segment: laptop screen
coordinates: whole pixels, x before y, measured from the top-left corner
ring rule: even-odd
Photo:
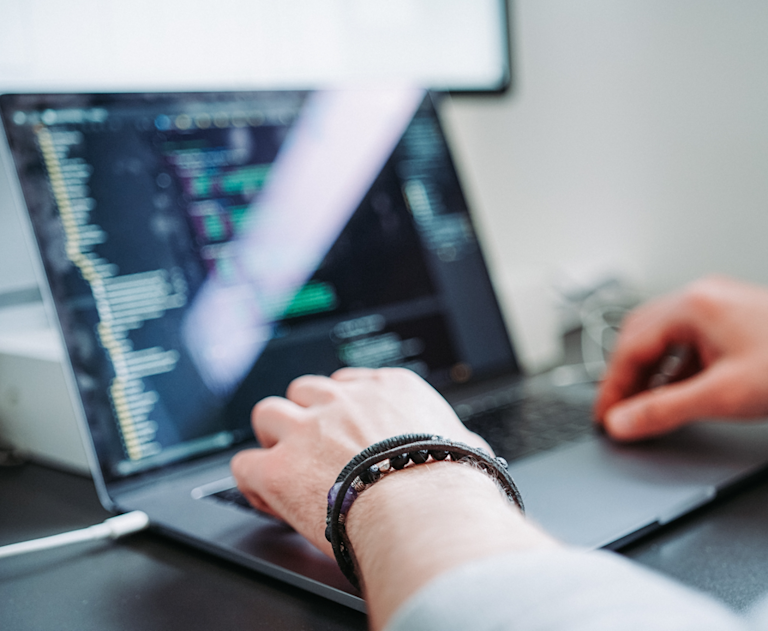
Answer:
[[[431,96],[414,89],[223,93],[19,95],[0,96],[3,121],[91,433],[105,479],[114,480],[251,440],[250,411],[259,398],[284,392],[290,380],[304,373],[329,374],[342,366],[409,367],[439,388],[518,369]]]

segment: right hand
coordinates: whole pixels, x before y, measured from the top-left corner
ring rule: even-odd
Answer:
[[[623,324],[617,346],[599,391],[594,414],[611,436],[620,440],[634,440],[656,436],[698,419],[727,418],[753,418],[768,415],[768,289],[719,276],[697,281],[683,290],[653,301],[631,313]],[[698,369],[691,375],[679,381],[653,389],[647,389],[648,376],[671,348],[677,345],[689,346],[698,359]]]
[[[431,433],[491,451],[484,439],[466,429],[445,400],[430,386],[413,372],[403,369],[384,369],[344,368],[329,377],[309,375],[293,380],[285,397],[268,397],[255,406],[252,418],[254,431],[262,447],[239,452],[232,460],[232,471],[240,489],[256,508],[282,518],[321,550],[333,556],[324,534],[328,491],[347,462],[368,446],[387,438],[408,433]]]

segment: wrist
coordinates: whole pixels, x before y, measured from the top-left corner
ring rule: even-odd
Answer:
[[[434,463],[448,460],[472,465],[492,478],[509,501],[523,511],[523,502],[519,492],[507,469],[505,459],[492,457],[487,451],[430,434],[405,434],[389,438],[369,446],[352,459],[343,469],[328,494],[328,505],[326,513],[326,539],[331,543],[335,557],[341,570],[354,586],[362,587],[353,548],[346,534],[346,521],[349,508],[358,496],[384,477],[408,467],[418,466],[428,462]]]
[[[356,500],[350,509],[346,523],[347,535],[355,552],[374,628],[380,627],[404,600],[434,577],[458,565],[494,554],[536,547],[557,545],[552,539],[526,522],[521,512],[509,502],[492,479],[484,472],[470,465],[454,462],[435,462],[397,472],[376,483]]]

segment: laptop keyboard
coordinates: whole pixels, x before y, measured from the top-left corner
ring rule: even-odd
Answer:
[[[485,438],[495,452],[510,461],[515,460],[593,436],[596,430],[592,420],[591,403],[587,401],[579,402],[544,396],[534,396],[475,413],[471,413],[464,417],[459,407],[458,412],[467,427]]]
[[[521,400],[497,397],[493,400],[487,399],[489,405],[457,406],[457,412],[467,428],[483,436],[497,454],[511,461],[549,450],[593,436],[597,430],[592,421],[591,403],[587,401],[576,402],[549,396],[529,396]],[[209,499],[266,516],[270,516],[252,507],[236,486],[205,495],[205,499]]]
[[[242,493],[237,487],[232,487],[204,496],[204,499],[216,501],[239,509],[259,514],[259,515],[273,519],[274,517],[253,507]]]
[[[229,504],[234,504],[242,508],[245,508],[251,510],[255,510],[237,487],[233,487],[207,496],[209,498],[221,502]]]

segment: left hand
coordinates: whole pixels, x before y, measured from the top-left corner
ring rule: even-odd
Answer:
[[[492,452],[483,439],[466,429],[445,400],[415,373],[404,369],[360,369],[346,368],[335,373],[332,377],[303,376],[290,383],[285,397],[268,397],[255,406],[252,416],[253,427],[261,448],[241,451],[232,460],[231,467],[239,488],[256,508],[282,518],[323,552],[333,557],[331,548],[324,535],[328,491],[345,465],[358,453],[370,445],[390,437],[408,433],[431,433]]]
[[[637,440],[656,436],[698,420],[714,418],[740,420],[762,418],[768,413],[768,289],[721,276],[714,276],[700,280],[681,290],[659,298],[635,310],[623,323],[617,346],[599,391],[595,408],[596,417],[612,437],[621,440]],[[688,363],[688,369],[667,385],[652,387],[649,379],[669,350],[676,346],[688,349],[694,360]]]

